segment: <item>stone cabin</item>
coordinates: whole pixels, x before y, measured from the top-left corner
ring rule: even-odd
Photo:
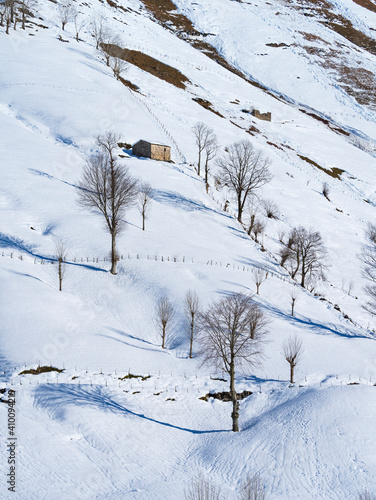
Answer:
[[[255,117],[261,120],[269,121],[270,123],[271,119],[271,112],[262,113],[261,114],[259,110],[255,109],[254,109],[251,114]]]
[[[149,158],[154,160],[167,161],[171,161],[171,147],[169,146],[156,143],[152,143],[144,140],[140,140],[132,146],[132,154],[139,157],[144,157]]]

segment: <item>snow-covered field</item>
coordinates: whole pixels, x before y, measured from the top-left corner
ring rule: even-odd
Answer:
[[[311,18],[302,16],[286,2],[236,2],[229,0],[176,0],[178,11],[188,16],[198,30],[214,34],[206,38],[234,66],[284,99],[279,100],[225,69],[153,20],[139,0],[118,0],[124,11],[93,0],[78,5],[86,24],[77,43],[72,23],[60,30],[55,3],[38,1],[38,25],[0,35],[0,388],[16,390],[16,494],[8,492],[7,405],[1,403],[0,498],[38,499],[184,499],[184,491],[198,472],[206,475],[232,499],[248,472],[261,474],[268,499],[354,499],[363,488],[376,493],[376,348],[373,318],[362,308],[366,300],[359,256],[367,222],[373,222],[376,200],[376,118],[370,107],[360,105],[337,85],[332,74],[300,51],[301,32],[310,33],[333,44],[342,39]],[[197,356],[188,359],[189,343],[183,302],[188,289],[196,290],[203,306],[231,292],[256,293],[251,270],[256,266],[268,270],[268,277],[255,298],[271,321],[263,365],[238,376],[236,389],[253,392],[240,403],[240,433],[231,433],[231,403],[198,399],[209,392],[228,390],[227,375],[201,365]],[[140,138],[172,145],[173,164],[129,157],[120,159],[137,179],[149,182],[154,190],[150,216],[144,232],[136,206],[126,213],[126,231],[117,239],[120,258],[116,277],[109,273],[110,238],[99,216],[84,211],[77,206],[77,187],[86,159],[96,150],[95,137],[109,129],[119,133],[123,142],[134,143]],[[274,200],[279,209],[278,220],[266,219],[261,202],[255,202],[256,213],[266,224],[262,250],[236,220],[236,204],[227,191],[214,188],[215,164],[212,168],[209,193],[193,168],[197,156],[192,127],[199,120],[214,128],[222,148],[247,138],[271,160],[272,181],[262,188],[261,198]],[[140,93],[133,92],[116,80],[96,49],[88,26],[94,14],[103,15],[127,48],[141,51],[181,71],[191,81],[183,91],[130,64],[123,77],[139,87]],[[327,281],[317,285],[315,294],[296,286],[278,262],[279,235],[300,224],[320,231],[328,252]],[[373,39],[376,15],[349,0],[331,2],[335,8]],[[284,340],[296,333],[304,344],[304,356],[297,368],[295,387],[288,387],[289,367],[281,352]],[[167,295],[177,311],[165,350],[154,318],[156,302]],[[59,292],[54,250],[57,238],[65,241],[69,261],[63,283],[63,292]],[[375,73],[376,58],[345,41],[347,59]],[[337,134],[325,124],[300,111],[310,109],[350,134]],[[272,122],[261,122],[241,110],[253,108],[272,112]],[[21,376],[20,371],[38,366],[53,366],[65,371]],[[329,170],[336,167],[344,171],[340,179],[325,174],[302,156]],[[210,101],[222,118],[191,100],[198,97]],[[299,288],[295,316],[291,316],[290,293]],[[324,181],[330,188],[330,203],[321,192]],[[245,132],[253,125],[259,130],[254,137]],[[269,47],[266,43],[286,43],[287,48]],[[225,200],[230,199],[229,212],[222,211]],[[120,380],[129,373],[144,377]]]

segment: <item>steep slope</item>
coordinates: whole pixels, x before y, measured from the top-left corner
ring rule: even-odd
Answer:
[[[376,489],[374,444],[368,431],[375,411],[374,391],[376,347],[371,319],[363,309],[364,296],[359,255],[365,223],[373,218],[375,202],[374,116],[369,103],[359,102],[332,85],[335,77],[300,53],[304,46],[290,28],[297,21],[301,30],[330,40],[317,18],[292,11],[290,5],[232,2],[175,2],[180,12],[192,19],[194,30],[218,34],[204,36],[230,64],[261,85],[254,85],[210,57],[184,36],[151,15],[151,2],[125,1],[114,3],[88,2],[78,5],[82,16],[102,15],[121,39],[120,47],[134,51],[125,75],[128,85],[117,81],[96,50],[88,24],[77,43],[71,23],[63,33],[58,27],[54,2],[37,5],[45,29],[35,26],[7,34],[0,30],[0,60],[7,71],[0,74],[1,172],[0,209],[1,342],[2,386],[17,388],[18,408],[18,499],[69,498],[182,498],[185,485],[202,469],[232,495],[248,471],[261,472],[270,498],[353,498],[360,488]],[[227,383],[212,379],[225,376],[199,367],[199,359],[188,360],[188,340],[184,316],[184,296],[188,289],[198,290],[203,306],[224,294],[240,291],[255,292],[250,270],[259,265],[270,272],[256,299],[272,321],[264,364],[238,380],[238,389],[254,392],[241,403],[241,429],[238,437],[229,432],[229,403],[199,401],[205,393],[227,389]],[[153,186],[153,205],[145,233],[136,206],[126,214],[127,230],[119,239],[119,274],[109,275],[109,238],[98,215],[81,212],[76,203],[76,186],[86,160],[95,150],[95,135],[110,129],[120,132],[123,142],[132,143],[140,138],[172,144],[174,163],[155,162],[118,153],[133,175]],[[270,158],[273,181],[263,188],[262,197],[275,200],[279,209],[278,220],[268,220],[260,203],[256,204],[258,216],[267,223],[262,249],[236,220],[235,204],[227,189],[215,189],[213,162],[209,194],[192,166],[197,157],[191,127],[200,119],[215,129],[222,147],[240,139],[248,138]],[[290,294],[296,286],[278,262],[278,234],[300,223],[321,231],[328,250],[328,281],[317,285],[316,294],[300,289],[295,317],[291,317]],[[300,387],[287,388],[288,367],[280,352],[283,341],[295,331],[303,341],[306,355],[296,373]],[[166,351],[160,348],[160,333],[154,319],[155,303],[166,294],[176,308],[176,322],[168,337]],[[58,292],[54,245],[62,237],[70,251],[63,293]],[[65,368],[61,374],[19,375],[22,369],[39,364]],[[184,88],[163,77],[155,60],[185,76]],[[252,107],[272,112],[272,122],[260,122],[249,113]],[[374,64],[373,54],[355,53],[349,45],[349,59]],[[351,3],[340,2],[337,10],[347,9],[349,19],[363,11]],[[269,51],[262,65],[251,60],[249,49]],[[264,45],[289,40],[294,37],[295,49]],[[330,203],[321,193],[324,180],[330,185]],[[122,379],[128,372],[150,378]],[[275,51],[283,54],[284,79],[279,71],[281,60]],[[1,464],[7,464],[7,451],[1,449]],[[226,199],[230,199],[230,212],[221,210]]]

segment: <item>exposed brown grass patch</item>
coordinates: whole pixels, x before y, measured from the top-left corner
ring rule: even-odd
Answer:
[[[371,72],[361,67],[351,67],[346,57],[346,51],[343,50],[344,45],[339,42],[333,47],[329,46],[328,42],[315,35],[303,32],[299,32],[307,41],[312,42],[319,43],[319,45],[313,46],[303,46],[307,53],[316,57],[318,64],[327,69],[332,69],[337,78],[338,84],[361,105],[367,105],[373,108],[376,106],[376,82],[374,77]],[[349,42],[370,53],[376,56],[376,40],[375,40],[353,26],[351,21],[340,14],[333,12],[333,5],[326,0],[289,0],[294,9],[309,8],[313,15],[327,28],[335,32]],[[354,0],[357,4],[376,12],[376,5],[368,0]]]
[[[299,158],[300,158],[304,161],[324,172],[330,176],[337,179],[341,180],[341,174],[345,171],[336,167],[335,167],[331,169],[330,170],[323,167],[322,167],[314,161],[307,157],[298,154]]]
[[[353,0],[354,2],[355,3],[373,12],[376,12],[376,5],[369,0]]]
[[[24,375],[28,374],[37,375],[42,373],[51,372],[56,372],[60,373],[64,370],[49,366],[39,366],[35,369],[33,369],[25,370],[19,373],[19,375]]]
[[[139,51],[134,50],[124,49],[115,45],[106,45],[105,50],[115,56],[139,68],[168,83],[173,85],[178,88],[185,89],[186,85],[190,83],[189,79],[178,70],[154,58]]]
[[[121,77],[119,77],[119,81],[124,85],[128,87],[133,91],[136,92],[141,93],[139,87],[128,80],[124,79]]]
[[[191,99],[196,102],[203,107],[208,110],[223,118],[223,115],[214,109],[212,104],[208,101],[204,99],[196,97]]]

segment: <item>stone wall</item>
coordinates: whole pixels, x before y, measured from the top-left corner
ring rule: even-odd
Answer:
[[[168,146],[152,144],[151,147],[151,158],[155,160],[168,161],[172,160],[171,159],[171,148]]]
[[[132,154],[139,157],[146,157],[151,158],[151,145],[149,142],[141,140],[134,145],[132,149]]]
[[[268,121],[270,122],[271,120],[271,112],[262,113],[261,114],[259,110],[254,109],[251,114],[255,117],[261,120]]]

